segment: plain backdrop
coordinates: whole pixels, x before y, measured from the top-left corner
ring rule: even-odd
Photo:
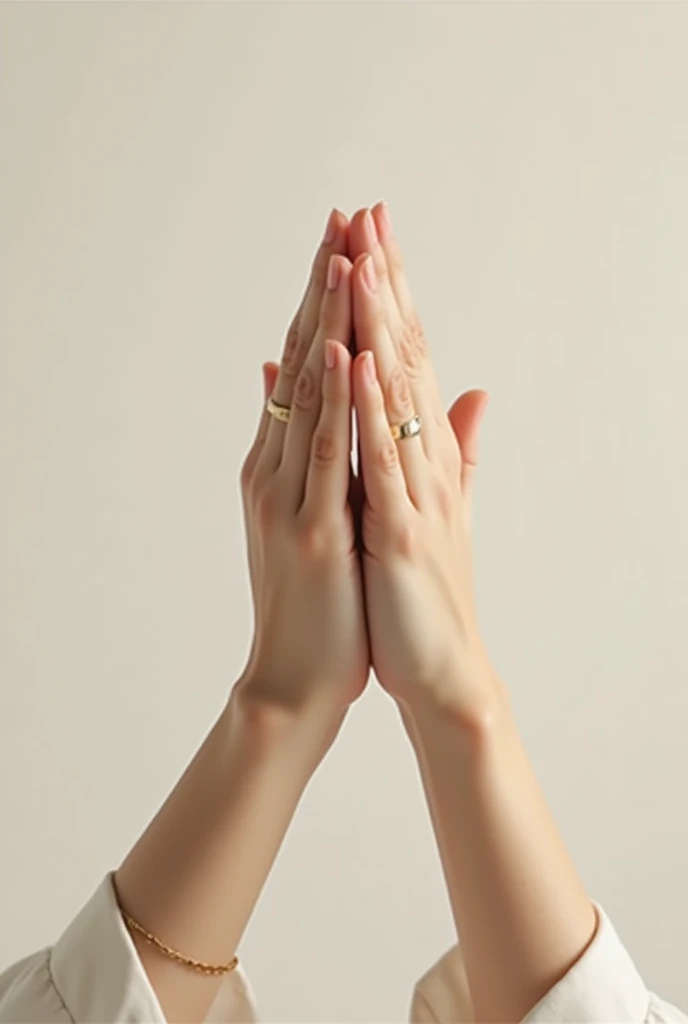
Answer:
[[[511,691],[529,752],[590,892],[609,912],[652,989],[688,1006],[687,776],[688,668],[688,405],[688,5],[668,3],[353,3],[6,4],[0,8],[0,964],[53,940],[146,824],[211,725],[247,656],[251,623],[237,475],[260,412],[260,361],[278,356],[330,208],[389,201],[447,403],[468,386],[489,389],[475,517],[478,598],[486,642]],[[414,981],[455,938],[412,754],[389,700],[372,684],[305,797],[240,950],[267,1021],[403,1021]]]

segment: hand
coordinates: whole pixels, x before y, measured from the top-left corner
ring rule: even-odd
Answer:
[[[263,412],[255,441],[242,468],[242,487],[255,618],[255,632],[249,663],[235,691],[263,707],[313,713],[323,722],[337,723],[364,688],[369,672],[369,650],[363,609],[362,584],[352,511],[348,501],[351,469],[351,359],[348,349],[352,327],[350,278],[352,265],[346,256],[348,220],[335,210],[314,262],[308,288],[288,332],[280,368],[265,367],[265,397],[292,408],[288,425]]]
[[[471,486],[476,459],[478,426],[488,398],[485,392],[470,391],[460,397],[446,416],[420,322],[416,315],[386,206],[382,203],[372,211],[358,211],[349,230],[349,256],[355,261],[352,274],[353,318],[357,349],[353,377],[364,493],[362,520],[364,582],[372,662],[381,685],[405,706],[429,699],[467,722],[484,713],[491,699],[484,680],[492,678],[477,627],[473,593],[470,529]],[[417,413],[423,418],[420,435],[394,442],[388,426],[410,420]]]

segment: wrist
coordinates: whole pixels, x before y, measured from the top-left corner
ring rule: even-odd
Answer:
[[[248,671],[243,674],[234,686],[222,715],[223,727],[230,743],[248,748],[257,760],[270,760],[287,761],[303,771],[313,772],[334,741],[345,717],[345,712],[314,701],[305,706],[292,704],[279,698],[279,690],[256,673]]]
[[[435,744],[448,740],[453,748],[459,748],[472,757],[501,741],[501,737],[513,734],[515,727],[508,691],[485,655],[475,661],[470,671],[447,671],[434,687],[420,688],[412,698],[398,702],[401,716],[414,748],[424,742]]]

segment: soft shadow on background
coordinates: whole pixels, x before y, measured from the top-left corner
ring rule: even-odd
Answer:
[[[688,7],[678,3],[173,4],[6,4],[0,8],[0,771],[0,963],[53,940],[107,870],[118,861],[177,777],[223,702],[248,650],[250,619],[237,474],[259,412],[261,361],[278,355],[328,211],[388,199],[447,401],[469,386],[490,390],[475,513],[479,602],[489,649],[510,687],[529,750],[591,893],[610,913],[652,988],[679,1005],[688,1003],[687,789],[688,373]],[[414,764],[388,699],[371,687],[311,786],[241,949],[267,1021],[404,1020],[412,984],[454,937]]]

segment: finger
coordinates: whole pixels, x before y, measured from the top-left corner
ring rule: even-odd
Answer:
[[[350,284],[351,265],[347,257],[336,255],[330,258],[326,289],[322,299],[319,320],[314,340],[297,380],[293,396],[290,420],[287,426],[279,474],[283,482],[285,498],[297,510],[303,502],[311,455],[312,440],[321,412],[325,341],[332,339],[346,346],[350,338],[352,318]]]
[[[396,520],[406,507],[411,505],[406,481],[399,457],[399,446],[392,440],[386,414],[384,397],[377,374],[375,357],[371,351],[366,351],[355,357],[353,373],[353,391],[359,440],[360,459],[365,481],[365,500],[373,511],[390,522]]]
[[[371,210],[359,211],[352,219],[349,232],[349,251],[357,255],[366,251],[372,255],[387,310],[389,328],[398,357],[406,373],[415,406],[423,417],[427,428],[423,437],[423,445],[429,455],[433,453],[436,428],[440,428],[445,437],[448,432],[446,415],[421,323],[416,313],[401,261],[400,252],[387,226],[392,224],[388,212],[383,217],[382,210],[387,210],[385,204],[379,204]]]
[[[413,418],[417,411],[413,403],[406,375],[398,359],[388,328],[385,309],[380,292],[372,259],[368,254],[357,260],[352,273],[353,318],[359,351],[369,350],[374,353],[376,370],[381,387],[389,426],[404,423]],[[419,435],[396,442],[409,494],[414,503],[420,508],[427,479],[428,462]]]
[[[254,478],[257,464],[264,442],[267,433],[269,417],[265,405],[273,389],[278,369],[276,363],[264,363],[262,369],[264,401],[261,415],[253,442],[250,447],[242,466],[241,473],[242,488],[246,487]]]
[[[262,369],[263,379],[264,405],[262,414],[260,418],[255,444],[262,446],[266,437],[270,419],[271,418],[265,407],[265,404],[273,393],[279,369],[279,365],[273,362],[268,362],[263,365]]]
[[[309,281],[303,298],[287,334],[273,397],[277,403],[287,406],[291,405],[296,380],[306,358],[314,337],[323,296],[330,257],[334,254],[346,254],[348,242],[348,218],[338,210],[333,210],[328,220],[324,236],[312,265]],[[286,425],[271,416],[265,443],[262,450],[260,472],[273,473],[281,460]]]
[[[336,513],[341,513],[347,502],[350,472],[351,426],[351,385],[350,376],[351,358],[346,346],[337,340],[327,339],[324,348],[324,372],[322,380],[322,401],[319,419],[312,439],[304,505],[304,509],[314,521],[322,521]]]
[[[489,398],[486,392],[479,390],[473,390],[463,394],[453,404],[447,416],[457,442],[461,457],[461,490],[467,525],[471,524],[474,476],[478,461],[478,443],[479,429]]]
[[[415,307],[406,275],[403,262],[403,258],[399,244],[395,236],[390,211],[386,203],[382,202],[374,206],[371,214],[375,225],[377,236],[386,258],[391,286],[402,317],[409,322],[415,315]]]
[[[431,396],[436,420],[445,432],[448,425],[441,391],[422,324],[418,315],[406,274],[402,252],[394,231],[389,205],[383,202],[373,207],[372,214],[380,244],[385,254],[390,284],[396,299],[403,325],[401,345],[402,351],[402,362],[407,362],[416,372]]]

